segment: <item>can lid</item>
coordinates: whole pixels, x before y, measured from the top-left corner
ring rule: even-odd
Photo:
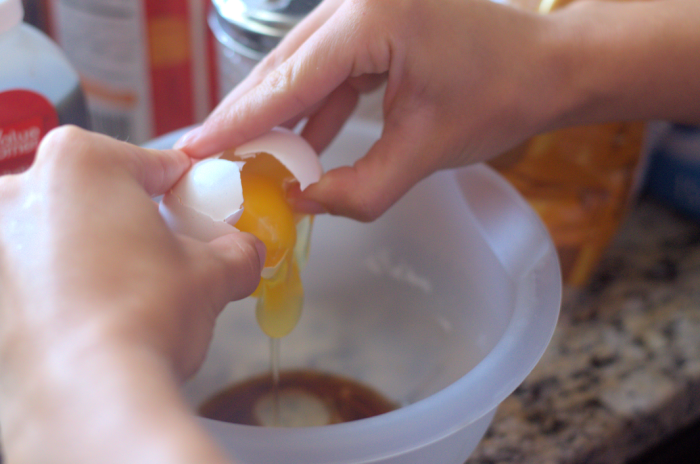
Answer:
[[[321,2],[318,0],[213,0],[220,26],[230,37],[257,52],[264,54],[271,50],[284,36],[293,27]]]
[[[24,16],[24,12],[21,0],[0,0],[0,34],[5,32],[20,24]]]

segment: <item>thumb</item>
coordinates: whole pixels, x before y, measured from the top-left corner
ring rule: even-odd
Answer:
[[[411,127],[403,126],[385,130],[382,136],[371,148],[368,153],[353,165],[333,169],[324,174],[319,182],[308,187],[301,195],[300,205],[318,203],[326,212],[367,222],[377,219],[417,183],[434,171],[434,158],[420,142],[421,138]]]
[[[253,235],[248,233],[238,232],[220,237],[206,244],[197,243],[205,246],[208,250],[208,259],[198,260],[204,268],[200,274],[203,281],[200,287],[204,289],[212,300],[214,307],[222,309],[227,303],[245,298],[254,292],[258,285],[266,254],[265,245]]]

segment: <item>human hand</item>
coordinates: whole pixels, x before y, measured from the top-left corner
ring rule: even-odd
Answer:
[[[548,98],[558,83],[559,75],[551,72],[548,51],[550,29],[545,18],[483,0],[448,0],[440,2],[393,0],[378,2],[370,0],[326,0],[283,40],[281,44],[221,103],[200,129],[187,135],[177,146],[192,156],[204,157],[239,144],[279,124],[292,124],[308,116],[302,135],[319,151],[327,146],[353,111],[360,93],[374,89],[385,80],[387,85],[383,102],[384,131],[380,140],[353,165],[328,171],[319,182],[294,198],[298,209],[311,213],[328,212],[367,221],[378,217],[418,181],[437,170],[483,160],[500,153],[546,127],[557,107]]]
[[[207,349],[215,318],[226,303],[250,295],[258,283],[260,256],[264,254],[264,245],[248,233],[231,234],[208,244],[173,235],[167,228],[150,197],[166,192],[190,166],[190,160],[180,152],[147,150],[73,128],[64,128],[51,133],[40,146],[34,167],[25,174],[0,178],[3,200],[0,204],[0,237],[5,249],[0,277],[5,285],[0,296],[0,318],[11,309],[15,318],[28,311],[41,312],[48,331],[56,330],[52,317],[92,325],[95,332],[85,334],[102,338],[122,338],[149,346],[171,360],[178,375],[187,376],[197,368]],[[75,328],[62,324],[62,332],[54,335],[62,337]],[[1,323],[3,330],[12,330],[10,325]]]
[[[210,343],[215,319],[227,302],[247,296],[257,287],[265,247],[250,234],[230,234],[207,244],[171,234],[150,197],[167,191],[192,164],[183,152],[147,150],[75,128],[62,128],[49,133],[39,147],[36,161],[27,173],[0,178],[0,392],[0,417],[6,450],[12,462],[159,462],[155,453],[167,441],[179,458],[162,462],[216,462],[223,461],[201,432],[177,393],[177,381],[193,373],[200,364]]]

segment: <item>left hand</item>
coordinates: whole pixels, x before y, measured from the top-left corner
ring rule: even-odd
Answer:
[[[0,403],[0,423],[8,457],[13,462],[157,462],[149,446],[161,447],[161,440],[169,440],[182,457],[196,463],[215,456],[210,462],[223,461],[203,437],[179,396],[177,381],[193,373],[200,366],[212,336],[215,319],[227,302],[248,296],[257,287],[265,247],[250,234],[235,233],[205,244],[173,234],[163,222],[151,197],[166,192],[192,164],[182,152],[147,150],[71,127],[51,131],[40,145],[34,166],[24,174],[0,178]],[[137,443],[147,442],[142,458],[136,459]],[[132,437],[134,450],[122,450]],[[47,440],[40,444],[31,442],[40,438]]]

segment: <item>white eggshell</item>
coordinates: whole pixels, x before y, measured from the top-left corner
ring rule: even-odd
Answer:
[[[302,190],[309,185],[318,181],[323,173],[322,167],[314,150],[304,138],[285,128],[277,127],[257,138],[237,147],[234,152],[236,156],[244,160],[260,153],[268,153],[282,163],[298,181]]]
[[[238,230],[233,226],[241,216],[243,199],[239,164],[230,161],[211,158],[196,163],[170,191],[165,194],[159,206],[159,211],[171,230],[201,241],[209,241]]]
[[[239,164],[226,160],[210,158],[196,163],[172,189],[171,193],[177,196],[184,205],[207,215],[216,221],[224,221],[242,208],[243,196]]]
[[[178,197],[168,192],[163,198],[159,206],[159,212],[171,230],[175,232],[201,241],[208,242],[217,238],[237,231],[237,229],[228,223],[223,221],[215,221],[209,216],[199,212],[182,204]]]
[[[237,231],[234,226],[243,212],[243,194],[240,173],[244,162],[219,159],[220,155],[197,162],[170,191],[164,195],[158,210],[170,228],[176,232],[203,241],[210,241],[218,237]],[[288,129],[276,128],[262,136],[238,147],[233,154],[244,161],[261,153],[268,153],[282,163],[298,181],[302,189],[319,180],[322,174],[322,168],[314,150],[303,138]],[[263,275],[273,275],[277,268],[265,268]]]

